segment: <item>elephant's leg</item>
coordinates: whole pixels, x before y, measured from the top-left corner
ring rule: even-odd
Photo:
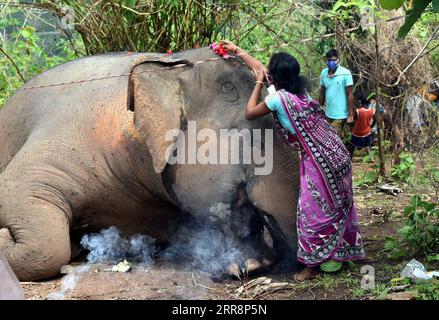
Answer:
[[[70,210],[68,205],[55,196],[51,196],[48,190],[40,190],[35,185],[26,189],[19,183],[6,179],[10,183],[2,183],[1,188],[5,191],[0,196],[0,251],[6,258],[19,279],[23,281],[37,280],[57,275],[61,267],[69,262],[71,247],[69,236],[69,222]],[[3,173],[0,178],[4,178]]]

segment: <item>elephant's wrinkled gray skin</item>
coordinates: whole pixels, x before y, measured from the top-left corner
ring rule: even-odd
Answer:
[[[264,260],[272,260],[263,235],[262,224],[269,230],[277,250],[293,260],[295,249],[295,217],[298,182],[297,156],[274,133],[274,157],[273,174],[265,176],[255,176],[253,165],[166,164],[165,152],[169,145],[164,139],[166,131],[173,128],[185,129],[189,120],[196,120],[197,129],[210,128],[215,130],[231,128],[274,128],[272,115],[253,121],[245,120],[244,111],[255,81],[248,69],[240,63],[221,60],[150,72],[146,70],[187,61],[193,62],[215,56],[208,48],[202,48],[176,54],[172,59],[157,55],[121,53],[83,58],[54,68],[29,81],[24,87],[52,84],[133,72],[130,77],[112,77],[108,79],[39,89],[17,91],[0,113],[0,250],[21,280],[35,280],[54,276],[72,257],[71,240],[74,236],[115,225],[127,234],[138,233],[147,234],[165,243],[188,215],[214,221],[226,232],[233,243],[248,251],[249,270],[261,268]],[[230,205],[231,217],[218,217],[211,208],[218,204]]]

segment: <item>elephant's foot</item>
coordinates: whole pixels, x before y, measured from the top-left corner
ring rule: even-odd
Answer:
[[[269,260],[270,259],[263,258],[260,260],[253,258],[248,258],[241,267],[237,262],[230,263],[228,270],[228,274],[241,280],[247,278],[250,274],[264,271],[273,265],[273,261]]]
[[[70,249],[69,226],[65,213],[60,210],[56,205],[49,204],[40,198],[29,203],[21,202],[22,206],[18,210],[17,205],[5,202],[1,203],[0,210],[0,221],[2,224],[0,227],[0,251],[6,259],[20,281],[33,281],[51,277],[58,275],[61,267],[69,262],[70,258]],[[41,211],[36,211],[37,208],[41,208]]]
[[[236,263],[235,262],[231,263],[228,269],[228,274],[231,276],[235,277],[239,279],[241,279],[241,274],[242,274],[240,266]]]
[[[62,266],[68,264],[70,259],[70,245],[67,239],[63,239],[56,234],[49,231],[42,238],[30,237],[25,239],[21,236],[16,240],[8,229],[4,228],[0,230],[0,251],[9,263],[17,277],[21,281],[33,281],[51,277],[58,275]],[[68,232],[65,237],[68,237]]]
[[[270,259],[263,258],[262,261],[252,258],[250,258],[246,260],[246,269],[248,273],[255,272],[259,272],[267,269],[273,265],[273,261],[269,260]]]

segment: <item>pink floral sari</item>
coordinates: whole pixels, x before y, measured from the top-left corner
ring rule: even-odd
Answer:
[[[279,93],[283,106],[296,133],[295,136],[282,127],[278,119],[274,116],[278,131],[288,145],[301,152],[300,171],[300,192],[297,213],[297,225],[298,241],[297,260],[308,266],[316,266],[327,260],[345,261],[363,259],[365,255],[362,243],[358,221],[353,199],[352,176],[352,167],[349,153],[333,128],[326,120],[322,109],[316,101],[304,95],[297,96],[280,89]]]

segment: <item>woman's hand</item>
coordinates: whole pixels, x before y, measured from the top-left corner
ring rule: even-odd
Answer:
[[[221,40],[220,43],[225,51],[236,55],[240,56],[243,61],[249,68],[253,74],[256,81],[260,82],[264,81],[267,69],[262,63],[250,55],[230,41],[225,40]],[[261,93],[262,87],[261,83],[255,83],[255,87],[247,104],[245,115],[246,119],[250,120],[258,118],[271,112],[271,110],[267,107],[265,102],[257,103]]]
[[[255,76],[256,81],[262,81],[262,83],[265,79],[265,77],[267,70],[264,66],[261,66],[261,67],[257,69],[253,69],[252,71],[254,76]]]
[[[234,52],[238,46],[237,46],[233,43],[231,41],[225,40],[221,40],[220,43],[225,50],[230,54],[236,52]]]
[[[239,55],[244,62],[250,69],[254,76],[256,81],[264,81],[265,77],[265,74],[267,70],[265,66],[259,61],[247,53],[232,42],[227,40],[221,40],[220,43],[225,51],[230,54],[234,54]]]

